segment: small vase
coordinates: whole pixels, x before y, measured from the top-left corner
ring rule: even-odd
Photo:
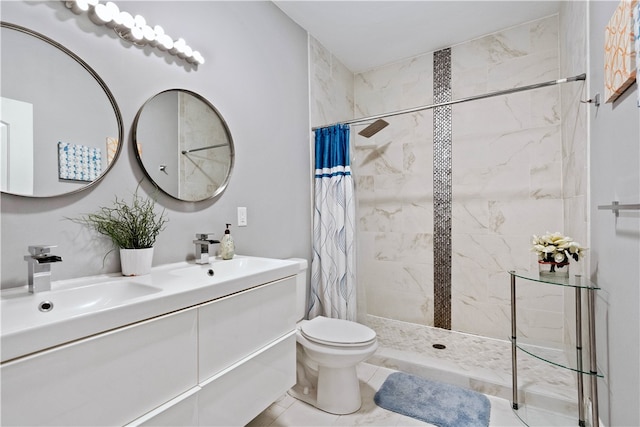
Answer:
[[[120,256],[122,275],[125,276],[139,276],[149,274],[152,266],[153,252],[153,248],[147,248],[143,249],[120,249]]]
[[[569,268],[570,264],[568,261],[557,263],[559,262],[547,261],[538,261],[539,271],[539,277],[556,278],[569,278]]]

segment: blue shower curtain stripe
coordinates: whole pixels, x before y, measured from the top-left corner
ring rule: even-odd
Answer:
[[[350,170],[338,170],[338,168],[334,168],[334,170],[328,171],[324,171],[320,173],[316,173],[315,177],[318,178],[329,178],[335,176],[350,176],[351,174]]]
[[[356,321],[355,278],[355,221],[354,188],[351,173],[349,147],[350,130],[348,125],[337,125],[316,130],[315,137],[315,156],[313,248],[311,283],[311,299],[309,305],[308,317],[312,318],[319,315]]]
[[[350,129],[348,125],[337,125],[319,129],[315,131],[315,167],[316,171],[326,169],[331,169],[338,167],[350,166],[349,143],[350,133]]]

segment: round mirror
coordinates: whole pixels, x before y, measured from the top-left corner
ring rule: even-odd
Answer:
[[[201,201],[215,197],[223,192],[230,178],[234,160],[234,148],[230,132],[223,118],[209,102],[198,94],[182,89],[171,89],[160,93],[149,99],[138,112],[133,127],[133,139],[137,158],[148,177],[163,191],[174,198],[185,201]]]
[[[121,114],[113,96],[102,79],[81,59],[63,46],[45,36],[14,24],[0,22],[2,78],[0,84],[0,134],[1,138],[0,183],[2,192],[29,197],[50,197],[80,191],[98,182],[111,168],[120,153],[123,130]]]

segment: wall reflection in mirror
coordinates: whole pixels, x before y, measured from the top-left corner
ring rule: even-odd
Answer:
[[[31,197],[50,197],[79,191],[99,181],[113,165],[119,154],[123,132],[121,115],[115,100],[104,82],[87,63],[63,46],[43,35],[20,26],[2,22],[0,32],[2,75],[0,90],[0,132],[1,140],[0,183],[2,192]]]
[[[185,201],[200,201],[210,199],[221,194],[227,186],[232,171],[234,159],[234,147],[230,132],[223,118],[218,112],[205,98],[191,91],[180,89],[171,89],[160,93],[148,100],[139,111],[134,124],[133,135],[136,155],[147,176],[163,191],[174,198]]]

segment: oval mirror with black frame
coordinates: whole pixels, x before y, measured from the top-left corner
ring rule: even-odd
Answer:
[[[0,21],[2,78],[0,84],[0,126],[1,140],[0,183],[2,192],[25,197],[52,197],[84,190],[100,181],[113,166],[121,150],[123,134],[122,117],[114,97],[104,82],[88,64],[64,46],[41,34],[21,26]]]
[[[193,202],[211,199],[221,194],[228,184],[234,163],[234,146],[228,126],[218,111],[204,98],[198,94],[184,89],[171,89],[159,93],[148,100],[140,109],[135,119],[133,127],[133,140],[137,159],[148,177],[165,193],[178,200]]]

